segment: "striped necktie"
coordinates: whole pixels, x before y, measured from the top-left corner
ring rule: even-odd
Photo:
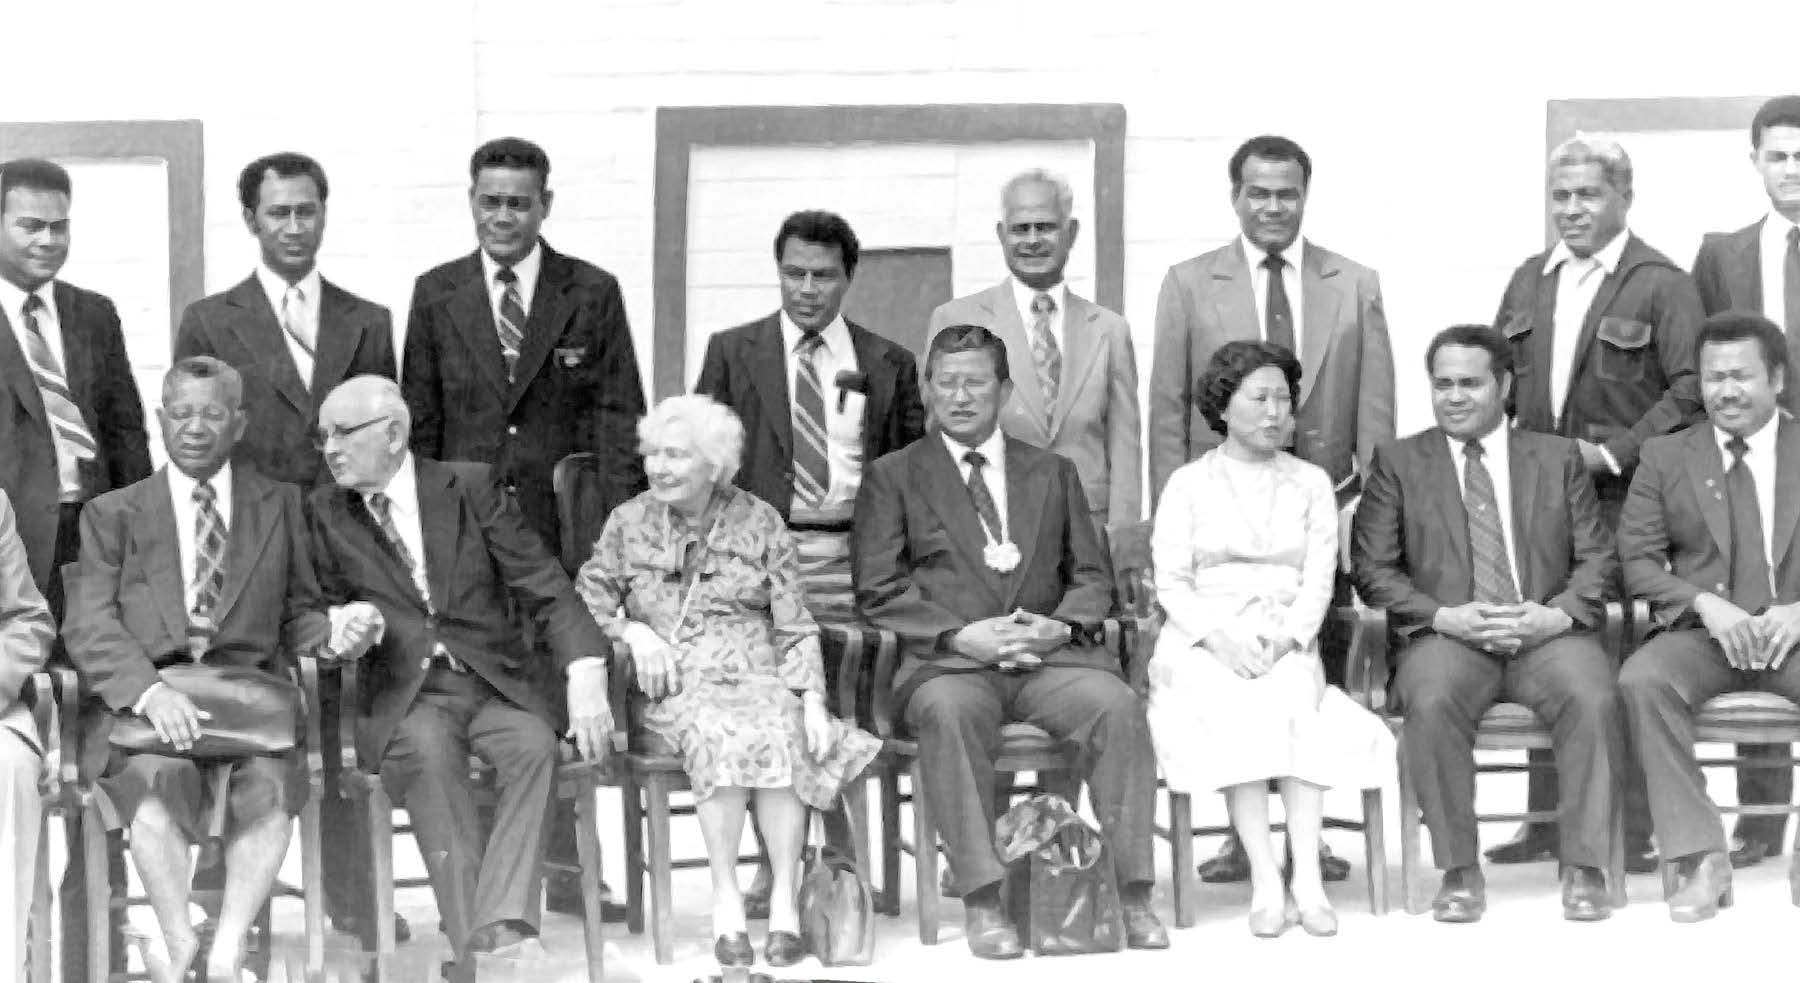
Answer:
[[[209,481],[202,481],[193,489],[192,498],[196,506],[195,553],[194,577],[192,582],[194,601],[190,622],[209,622],[222,591],[225,574],[225,557],[228,540],[228,528],[216,506],[216,493]]]
[[[1484,451],[1479,441],[1471,440],[1465,444],[1464,497],[1472,559],[1473,601],[1500,604],[1516,603],[1520,599],[1513,582],[1511,563],[1507,552],[1492,479],[1483,462]]]
[[[803,508],[818,508],[827,496],[830,486],[825,408],[822,386],[816,362],[818,351],[824,342],[818,331],[804,332],[796,346],[797,362],[793,386],[792,422],[795,504]]]
[[[308,356],[313,356],[315,349],[315,341],[308,332],[304,314],[305,300],[302,290],[297,286],[289,286],[284,293],[281,317],[282,326],[284,330]]]
[[[394,549],[398,557],[406,568],[410,580],[426,604],[428,610],[433,610],[428,583],[421,565],[416,561],[400,534],[391,516],[391,500],[383,493],[373,493],[366,498],[367,505],[379,528]]]
[[[76,404],[62,367],[42,331],[38,314],[44,305],[41,297],[34,293],[27,296],[23,309],[27,346],[26,354],[50,420],[52,434],[59,457],[80,460],[93,460],[97,452],[97,445]]]
[[[984,479],[983,468],[988,463],[984,454],[970,449],[963,456],[964,461],[970,465],[966,486],[978,515],[991,540],[996,543],[1003,542],[1005,538],[996,503]]]
[[[512,381],[520,354],[526,318],[521,295],[517,285],[518,276],[510,266],[502,266],[496,274],[496,281],[504,286],[496,325],[497,333],[505,364],[508,381]]]

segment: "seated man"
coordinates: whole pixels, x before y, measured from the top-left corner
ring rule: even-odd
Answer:
[[[327,640],[329,628],[306,555],[304,519],[297,489],[230,463],[230,455],[246,424],[240,374],[221,361],[205,356],[181,360],[165,374],[158,417],[170,463],[147,479],[92,499],[82,511],[80,569],[71,582],[63,640],[86,685],[112,711],[140,714],[177,750],[192,748],[206,718],[188,697],[159,679],[160,668],[193,661],[279,672],[289,654],[308,653]],[[184,980],[199,944],[189,911],[190,847],[204,837],[211,796],[194,758],[143,753],[114,756],[100,783],[130,831],[131,856],[163,933],[166,950],[146,957],[154,983]],[[292,818],[305,798],[306,788],[297,752],[285,757],[246,757],[232,766],[227,805],[224,894],[205,972],[207,977],[236,980],[245,934],[267,896],[287,849]],[[103,716],[85,735],[91,749],[106,747],[112,718]]]
[[[1590,921],[1607,918],[1611,908],[1602,871],[1609,856],[1624,739],[1612,665],[1596,637],[1602,622],[1602,592],[1615,567],[1612,544],[1575,440],[1506,427],[1506,407],[1513,380],[1510,347],[1497,331],[1467,324],[1440,331],[1426,350],[1436,427],[1377,449],[1354,522],[1353,573],[1363,600],[1388,611],[1389,624],[1408,640],[1398,659],[1393,699],[1405,716],[1399,754],[1416,789],[1443,880],[1431,907],[1438,922],[1474,922],[1485,912],[1485,882],[1478,863],[1473,743],[1477,726],[1486,709],[1502,700],[1526,704],[1550,727],[1559,772],[1563,910],[1567,920]]]
[[[4,491],[0,491],[0,839],[11,846],[0,845],[0,883],[10,885],[11,893],[5,895],[9,917],[0,927],[0,979],[24,979],[28,925],[41,818],[38,779],[43,767],[39,738],[31,716],[19,699],[23,685],[46,661],[54,631],[48,608],[31,577],[25,549],[18,535],[11,504]]]
[[[609,645],[559,563],[524,522],[513,498],[496,485],[489,465],[419,459],[408,451],[411,417],[395,381],[367,374],[345,381],[320,406],[318,440],[335,484],[314,489],[308,500],[313,561],[327,602],[371,604],[378,632],[357,732],[357,751],[365,767],[378,769],[393,800],[409,810],[421,854],[446,858],[429,866],[434,892],[457,945],[477,953],[508,949],[537,934],[542,894],[545,821],[555,788],[558,745],[550,699],[533,683],[529,658],[547,649],[569,675],[568,714],[579,749],[590,759],[605,753],[612,726],[605,690]],[[468,781],[471,751],[496,770],[500,798],[485,846]],[[532,647],[512,615],[515,606],[534,623],[544,647]]]
[[[986,328],[953,325],[935,335],[926,358],[926,394],[941,430],[874,462],[867,470],[856,504],[852,551],[858,604],[870,623],[901,635],[904,657],[895,677],[895,700],[920,747],[927,790],[965,906],[968,944],[978,958],[1013,958],[1023,953],[1016,932],[1001,909],[1000,884],[1004,871],[994,848],[993,750],[1004,722],[1025,721],[1076,747],[1085,761],[1091,800],[1113,851],[1131,948],[1166,948],[1169,937],[1148,906],[1154,873],[1151,848],[1155,761],[1142,706],[1121,677],[1116,657],[1091,636],[1110,611],[1113,580],[1074,467],[1068,460],[998,433],[998,417],[1011,392],[1005,343]]]
[[[1653,627],[1650,639],[1626,663],[1619,679],[1636,749],[1645,771],[1655,829],[1664,861],[1678,865],[1679,889],[1669,898],[1670,916],[1679,923],[1713,918],[1732,883],[1724,833],[1694,754],[1694,711],[1710,698],[1732,690],[1764,690],[1800,701],[1800,661],[1789,656],[1800,635],[1800,564],[1795,564],[1793,484],[1800,481],[1800,424],[1778,412],[1789,356],[1783,330],[1759,314],[1725,310],[1704,321],[1698,340],[1700,388],[1707,419],[1686,431],[1646,441],[1620,517],[1619,552],[1629,593],[1651,602]]]

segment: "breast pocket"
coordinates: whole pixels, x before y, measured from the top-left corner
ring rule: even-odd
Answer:
[[[1596,333],[1597,349],[1594,353],[1597,374],[1604,382],[1633,383],[1642,381],[1646,374],[1652,336],[1652,326],[1645,321],[1615,316],[1605,316],[1600,321]]]
[[[1533,324],[1527,316],[1513,315],[1500,325],[1502,333],[1511,347],[1513,355],[1513,368],[1516,376],[1531,371],[1532,366],[1530,344],[1533,337]]]

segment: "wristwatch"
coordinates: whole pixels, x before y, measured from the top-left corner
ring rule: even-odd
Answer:
[[[1092,624],[1064,618],[1055,619],[1070,629],[1069,644],[1075,646],[1089,647],[1103,644],[1105,632],[1103,624]]]

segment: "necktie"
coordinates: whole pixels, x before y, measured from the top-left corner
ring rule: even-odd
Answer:
[[[987,462],[985,456],[978,451],[970,450],[963,455],[963,459],[971,466],[966,485],[974,506],[991,539],[997,543],[1004,541],[1003,531],[996,505],[983,477],[983,469]]]
[[[1767,557],[1757,492],[1751,473],[1743,458],[1749,448],[1741,437],[1733,437],[1725,445],[1734,458],[1725,478],[1730,510],[1731,550],[1731,601],[1746,612],[1758,615],[1773,602],[1769,562]]]
[[[1060,381],[1062,358],[1059,347],[1051,331],[1051,322],[1057,308],[1055,300],[1046,292],[1038,291],[1032,297],[1030,308],[1033,318],[1031,341],[1032,353],[1047,412],[1053,414]]]
[[[52,433],[59,457],[91,461],[96,456],[97,444],[76,405],[62,368],[42,332],[38,314],[44,303],[36,293],[27,296],[23,309],[23,318],[26,329],[27,355],[50,420]]]
[[[513,380],[516,364],[519,358],[526,318],[517,284],[517,274],[510,266],[502,266],[496,274],[496,281],[503,285],[503,290],[496,327],[509,382]]]
[[[1788,230],[1783,272],[1785,317],[1785,328],[1791,347],[1800,342],[1800,226],[1793,226]],[[1800,380],[1789,382],[1790,388]]]
[[[1265,338],[1268,343],[1282,346],[1292,352],[1296,352],[1292,311],[1286,291],[1282,272],[1287,263],[1278,251],[1270,251],[1260,265],[1268,271],[1266,298]]]
[[[795,503],[804,508],[818,508],[825,498],[830,486],[825,408],[822,386],[816,362],[817,354],[823,343],[819,332],[804,332],[796,346],[797,362],[793,385],[792,424]]]
[[[1473,565],[1473,599],[1478,602],[1506,604],[1518,602],[1519,596],[1513,584],[1511,563],[1507,552],[1491,477],[1482,461],[1484,452],[1479,441],[1470,441],[1465,444],[1464,498]]]
[[[310,358],[314,353],[314,341],[307,329],[304,314],[304,296],[299,286],[289,286],[284,294],[281,318],[283,329]]]
[[[390,499],[384,493],[375,493],[368,496],[367,505],[378,526],[393,547],[398,557],[406,568],[409,578],[426,604],[428,610],[433,609],[428,585],[424,572],[406,545],[392,519]]]
[[[195,558],[193,582],[194,602],[190,617],[191,622],[208,621],[223,589],[225,568],[224,564],[228,535],[227,527],[216,507],[216,493],[209,481],[197,484],[191,496],[196,508],[195,531]]]

